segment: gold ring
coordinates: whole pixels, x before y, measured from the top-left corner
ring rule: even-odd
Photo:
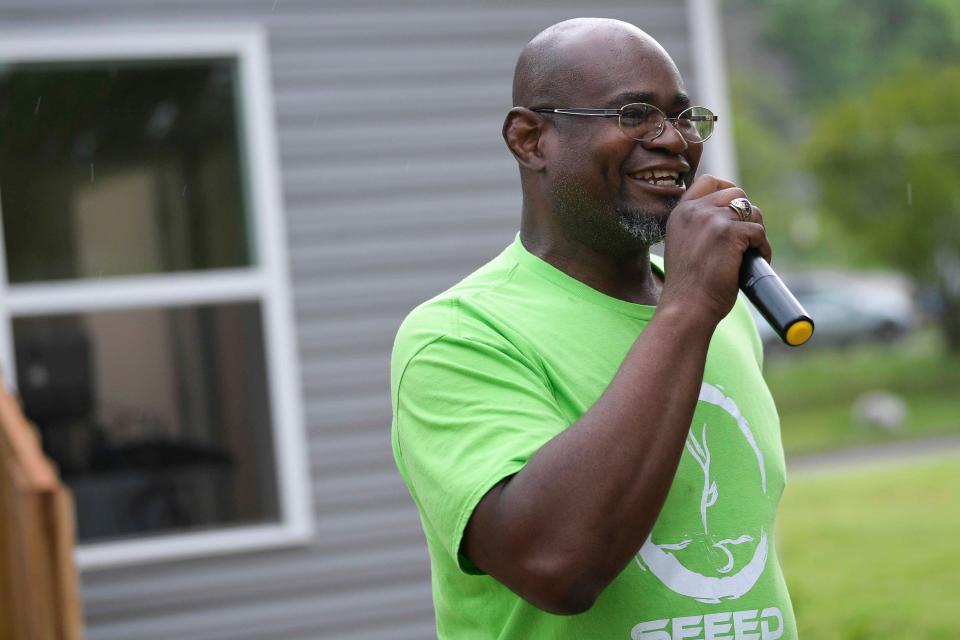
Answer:
[[[752,217],[752,212],[753,208],[750,202],[747,198],[736,198],[727,205],[737,213],[741,221],[750,221]]]

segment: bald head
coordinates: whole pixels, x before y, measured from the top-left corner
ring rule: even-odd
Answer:
[[[607,77],[611,63],[627,51],[642,52],[645,58],[657,62],[666,62],[675,68],[671,58],[656,40],[634,25],[618,20],[602,18],[576,18],[552,25],[537,35],[524,47],[516,66],[513,85],[513,104],[519,106],[582,106],[568,103],[577,98],[577,89],[587,83],[596,83]]]
[[[517,62],[513,88],[513,107],[507,112],[502,131],[507,146],[518,162],[523,193],[521,232],[524,242],[538,243],[552,251],[577,253],[583,246],[606,255],[626,255],[643,251],[663,237],[667,218],[695,174],[702,154],[702,144],[689,142],[676,126],[664,127],[652,138],[636,138],[615,119],[577,116],[614,115],[616,110],[628,104],[645,103],[672,117],[691,107],[680,73],[670,56],[652,37],[631,24],[612,19],[580,18],[557,23],[541,32],[525,46]],[[643,173],[669,167],[683,177],[683,185],[650,184]],[[611,110],[606,113],[569,112],[570,108]]]

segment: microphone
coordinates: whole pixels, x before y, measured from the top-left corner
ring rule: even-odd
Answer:
[[[799,346],[807,342],[814,332],[813,320],[769,265],[755,249],[751,248],[744,253],[739,275],[739,287],[785,344],[792,346]]]

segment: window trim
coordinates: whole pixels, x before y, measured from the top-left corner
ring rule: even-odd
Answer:
[[[7,278],[5,249],[0,222],[0,366],[9,387],[16,389],[12,321],[16,316],[123,308],[138,308],[258,300],[261,304],[280,519],[277,524],[232,526],[192,533],[152,535],[141,539],[77,545],[76,559],[80,568],[86,570],[299,545],[313,538],[314,528],[302,394],[286,242],[286,226],[281,197],[267,41],[260,26],[209,27],[172,25],[148,28],[124,26],[107,29],[14,30],[0,33],[0,63],[97,61],[104,60],[227,58],[237,60],[241,156],[249,205],[253,255],[251,268],[111,277],[105,280],[85,280],[10,285]]]

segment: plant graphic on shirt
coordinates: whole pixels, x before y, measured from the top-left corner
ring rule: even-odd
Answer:
[[[760,495],[767,496],[765,460],[747,420],[733,399],[727,396],[722,387],[702,382],[699,400],[703,406],[719,408],[736,423],[736,430],[742,437],[756,461],[758,475],[738,473],[733,492],[721,501],[718,483],[710,477],[717,474],[716,465],[720,461],[714,458],[707,441],[707,424],[702,424],[698,438],[694,427],[687,437],[686,446],[689,458],[696,462],[703,476],[698,527],[704,533],[678,534],[687,538],[675,543],[656,544],[652,532],[637,553],[636,562],[642,571],[649,572],[674,593],[705,603],[718,603],[724,600],[740,598],[751,590],[764,572],[768,558],[769,538],[761,522],[755,522],[755,517],[762,517],[762,511],[745,512],[740,509],[751,490],[742,483],[752,484],[758,479]],[[744,535],[717,540],[710,529],[711,507],[726,505],[722,510],[720,529],[731,526],[752,527],[759,524],[759,537]],[[734,564],[740,564],[731,548],[746,543],[753,547],[752,556],[734,572]],[[741,461],[729,459],[725,448],[722,468],[727,473],[736,469],[746,471]],[[701,540],[708,557],[703,557],[692,543]],[[698,570],[684,564],[691,561],[702,568]],[[696,479],[690,490],[696,491]],[[708,568],[702,564],[706,559]]]
[[[707,539],[712,543],[712,547],[722,552],[726,558],[726,563],[721,567],[717,569],[719,573],[726,574],[733,568],[735,558],[727,546],[736,545],[755,540],[752,536],[745,534],[735,539],[725,539],[714,541],[709,530],[707,514],[708,509],[716,503],[719,496],[719,491],[715,480],[711,479],[710,473],[711,455],[707,442],[707,423],[702,424],[700,440],[698,440],[693,430],[688,433],[686,447],[703,472],[704,476],[704,482],[700,505],[701,522]],[[684,549],[693,541],[688,538],[678,543],[664,544],[659,545],[663,550],[676,551]]]

